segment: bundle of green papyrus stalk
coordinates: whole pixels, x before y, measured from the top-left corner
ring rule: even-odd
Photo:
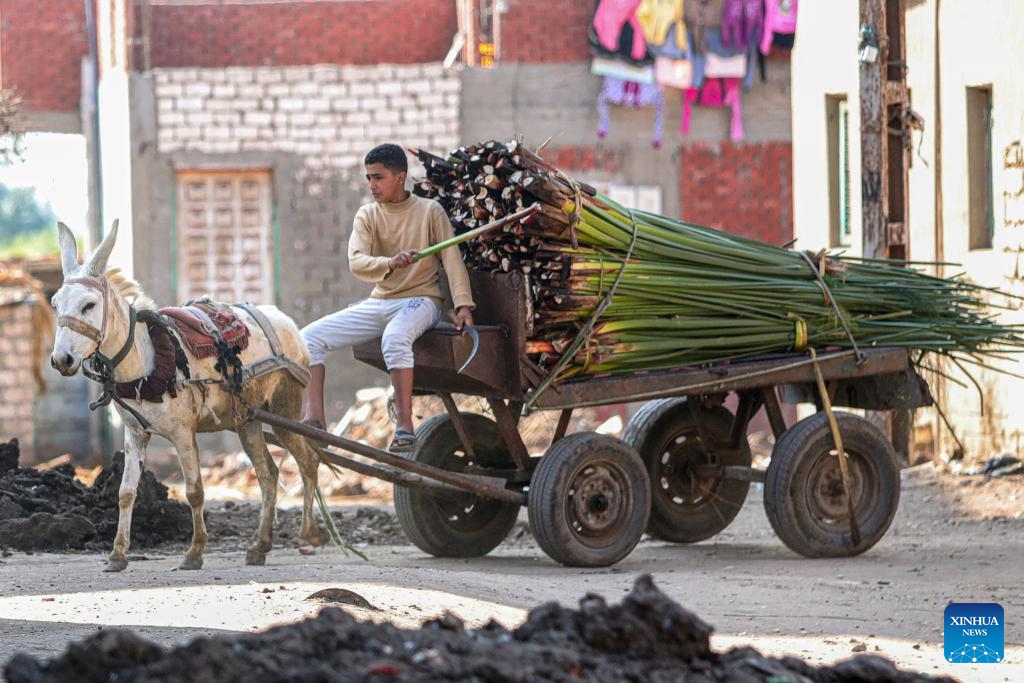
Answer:
[[[899,347],[943,354],[984,367],[986,360],[1024,349],[1020,327],[1000,323],[984,300],[993,291],[973,285],[963,277],[940,278],[891,262],[800,252],[624,207],[553,167],[519,141],[491,141],[454,150],[444,158],[413,149],[426,168],[426,177],[416,183],[415,193],[439,200],[459,234],[539,202],[542,210],[526,219],[460,245],[469,268],[486,271],[519,271],[530,276],[535,332],[526,349],[532,361],[559,380],[583,374],[678,368],[810,348]]]

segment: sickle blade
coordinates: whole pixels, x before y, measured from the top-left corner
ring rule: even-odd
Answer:
[[[472,347],[469,356],[458,370],[456,374],[461,374],[469,364],[470,364],[477,354],[480,342],[479,331],[474,327],[467,324],[464,328],[472,340]]]

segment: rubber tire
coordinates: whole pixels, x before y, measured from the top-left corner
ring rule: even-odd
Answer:
[[[775,446],[767,472],[764,493],[764,503],[767,516],[777,536],[793,551],[810,558],[847,557],[858,555],[873,547],[885,534],[895,516],[900,496],[900,479],[898,462],[892,444],[878,428],[864,418],[846,412],[835,412],[848,460],[861,541],[855,546],[851,538],[846,498],[843,494],[838,460],[831,453],[834,443],[826,413],[818,413],[799,422],[784,433]],[[831,500],[831,510],[824,508],[812,495],[816,487],[821,493],[829,482],[834,493],[826,494]],[[827,511],[835,513],[835,518],[826,516]]]
[[[520,506],[465,493],[456,504],[450,500],[437,498],[421,490],[395,485],[393,489],[396,515],[403,530],[411,542],[425,552],[436,557],[470,558],[486,555],[503,541],[517,520]],[[444,413],[432,417],[422,423],[417,431],[418,447],[416,451],[405,456],[418,462],[441,467],[450,471],[462,471],[470,462],[468,457],[456,455],[463,452],[463,447],[449,415]],[[484,416],[473,413],[460,413],[476,453],[476,464],[482,467],[515,469],[515,465],[501,438],[496,423]]]
[[[723,530],[734,520],[746,500],[750,485],[747,481],[716,479],[708,488],[708,492],[698,504],[677,501],[663,472],[663,458],[670,443],[685,447],[685,442],[677,443],[677,439],[692,435],[697,448],[702,448],[691,409],[686,397],[656,400],[646,403],[630,420],[621,438],[639,453],[646,466],[651,482],[651,513],[647,531],[655,539],[677,543],[695,543],[712,537]],[[719,406],[704,410],[705,429],[727,441],[732,427],[733,415],[726,407]],[[724,465],[750,467],[753,455],[745,437],[736,449],[719,448],[711,454]]]
[[[647,472],[635,451],[620,439],[591,432],[580,432],[568,436],[554,443],[541,459],[532,476],[528,498],[529,519],[532,532],[542,550],[554,560],[564,565],[578,567],[603,567],[615,564],[629,554],[639,541],[647,524],[650,507],[650,487]],[[599,485],[594,466],[603,465],[613,483],[597,492],[615,513],[609,520],[610,527],[597,536],[589,536],[578,515],[572,494],[573,484]]]

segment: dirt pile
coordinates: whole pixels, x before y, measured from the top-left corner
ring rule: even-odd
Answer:
[[[865,683],[943,680],[897,670],[886,658],[863,654],[830,667],[813,667],[796,658],[769,659],[751,648],[740,647],[721,653],[713,652],[708,644],[712,628],[657,589],[649,576],[641,576],[620,605],[608,605],[600,595],[586,594],[574,610],[550,602],[531,611],[524,625],[510,631],[494,621],[476,630],[466,630],[462,620],[450,613],[413,631],[356,619],[338,607],[327,607],[315,618],[253,634],[199,638],[169,650],[141,638],[127,630],[105,630],[71,645],[62,657],[43,662],[23,653],[13,656],[3,671],[9,683],[84,683],[104,681],[316,681],[346,683],[377,683],[431,681],[486,681],[496,683],[538,681],[747,681]]]
[[[18,467],[19,452],[16,440],[0,444],[0,546],[25,551],[95,550],[109,551],[116,532],[118,517],[118,492],[123,471],[123,453],[115,453],[112,467],[102,469],[89,487],[75,478],[75,469],[68,463],[46,470]],[[185,503],[168,499],[168,489],[149,471],[144,469],[138,486],[132,519],[132,550],[154,549],[160,552],[177,552],[192,538],[191,511]],[[331,510],[332,517],[342,537],[354,544],[377,545],[394,545],[408,542],[392,510],[371,506],[347,506]],[[209,548],[222,551],[243,550],[249,546],[258,522],[260,505],[251,501],[206,504],[204,515],[210,537]],[[275,523],[275,547],[294,547],[299,541],[301,508],[278,508]]]
[[[18,443],[13,441],[0,445],[0,546],[23,550],[109,549],[116,532],[118,516],[118,491],[123,470],[123,453],[117,452],[112,467],[104,469],[90,487],[75,479],[75,470],[69,463],[44,471],[18,467]],[[138,487],[132,522],[132,546],[138,548],[151,547],[166,541],[184,541],[191,537],[192,526],[190,509],[185,504],[168,500],[167,488],[144,469]]]

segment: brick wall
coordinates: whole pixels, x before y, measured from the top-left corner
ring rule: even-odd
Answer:
[[[500,57],[502,63],[520,62],[525,63],[567,63],[588,61],[591,57],[586,37],[587,31],[594,12],[595,4],[593,0],[510,0],[508,12],[501,17],[501,33],[502,51]]]
[[[618,173],[621,169],[622,163],[621,155],[617,150],[594,145],[588,146],[578,146],[566,145],[545,148],[542,152],[544,159],[558,168],[563,170],[581,174],[597,172],[613,175]]]
[[[682,220],[725,230],[778,245],[792,239],[792,147],[789,141],[757,143],[689,143],[680,147],[680,197]]]
[[[155,73],[159,152],[166,153],[185,150],[212,153],[276,151],[300,154],[310,168],[350,168],[360,166],[363,154],[374,144],[393,140],[442,152],[454,146],[459,136],[460,82],[456,73],[444,70],[439,63],[426,65],[203,69],[159,69]]]
[[[2,67],[2,88],[15,88],[22,98],[24,109],[40,111],[75,111],[79,104],[81,59],[88,54],[84,6],[82,0],[52,0],[38,1],[21,0],[0,2],[0,63]]]
[[[294,2],[239,4],[223,4],[217,0],[208,3],[154,4],[150,10],[150,57],[152,67],[205,67],[334,64],[405,64],[441,61],[447,52],[457,29],[455,2],[448,0],[369,0],[345,2]],[[144,14],[136,7],[136,33],[144,30]]]
[[[34,427],[33,410],[35,395],[35,383],[26,360],[29,356],[32,330],[31,303],[17,303],[0,306],[0,439],[5,442],[14,437],[19,439],[24,463],[29,461],[33,455]]]

